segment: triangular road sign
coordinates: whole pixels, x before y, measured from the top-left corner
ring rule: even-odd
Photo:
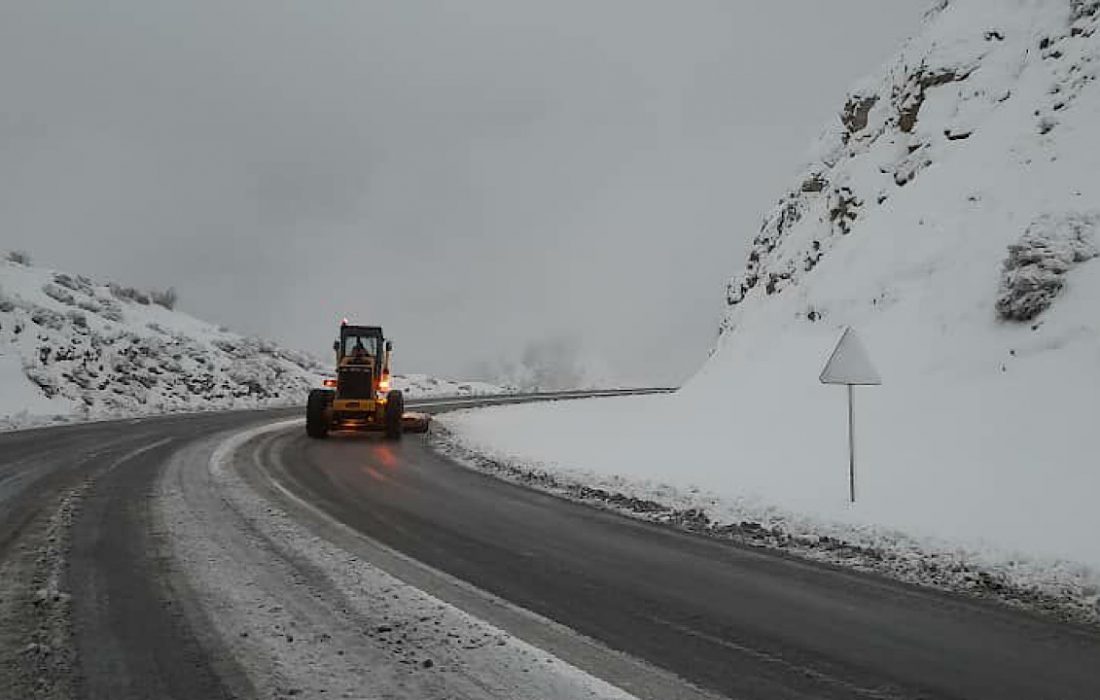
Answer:
[[[860,385],[880,385],[882,380],[872,363],[866,350],[854,331],[849,326],[844,332],[823,370],[820,376],[820,382],[827,384]]]

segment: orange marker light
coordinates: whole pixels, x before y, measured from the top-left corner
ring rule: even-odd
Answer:
[[[335,388],[337,385],[337,379],[323,379],[323,386],[330,388]]]
[[[388,375],[383,375],[379,382],[379,391],[384,392],[389,390],[390,386],[390,380]]]

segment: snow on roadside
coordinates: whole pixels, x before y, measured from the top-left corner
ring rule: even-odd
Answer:
[[[964,533],[951,537],[891,525],[872,508],[873,518],[844,502],[846,463],[828,473],[835,486],[825,488],[836,508],[815,512],[799,506],[797,499],[782,504],[752,488],[744,489],[728,478],[744,473],[719,426],[708,424],[686,427],[667,418],[684,408],[676,395],[610,398],[472,409],[436,415],[432,436],[433,446],[466,466],[512,482],[633,517],[814,560],[880,574],[908,582],[992,599],[1060,618],[1094,624],[1100,623],[1100,570],[1067,558],[1021,553],[1020,549]],[[936,507],[928,505],[928,518],[936,518]]]
[[[1007,3],[1000,0],[938,0],[920,29],[884,67],[848,93],[813,149],[806,167],[766,213],[743,264],[728,283],[719,340],[707,364],[674,396],[502,408],[439,417],[452,434],[443,441],[489,471],[657,519],[942,587],[974,592],[1097,622],[1100,585],[1100,473],[1096,456],[1100,409],[1100,159],[1095,126],[1100,120],[1100,1],[1076,0]],[[857,391],[857,503],[848,504],[845,391],[820,385],[817,376],[845,327],[857,329],[885,383]]]
[[[515,698],[632,700],[633,696],[566,663],[399,580],[311,532],[261,497],[237,474],[232,453],[252,437],[297,423],[291,420],[240,433],[212,448],[191,448],[175,457],[158,486],[155,509],[172,557],[181,563],[191,589],[233,656],[263,697],[482,698]]]

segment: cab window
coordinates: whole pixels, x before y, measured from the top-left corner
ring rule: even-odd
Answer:
[[[350,335],[344,338],[344,356],[354,356],[360,354],[374,356],[378,356],[378,338],[375,336],[356,336]]]

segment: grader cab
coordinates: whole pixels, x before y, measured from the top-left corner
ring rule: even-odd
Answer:
[[[306,421],[307,434],[313,438],[325,438],[331,430],[383,431],[387,439],[399,439],[408,420],[404,413],[404,399],[402,391],[390,389],[392,342],[385,339],[381,326],[350,325],[346,321],[340,327],[339,336],[333,345],[336,356],[336,371],[334,379],[325,380],[325,388],[311,390],[308,398]]]

